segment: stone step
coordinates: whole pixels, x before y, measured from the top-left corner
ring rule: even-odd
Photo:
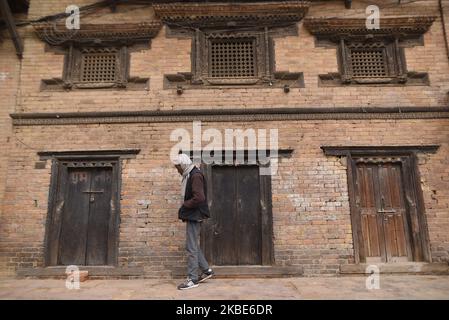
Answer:
[[[215,278],[261,278],[265,277],[269,278],[292,277],[297,277],[303,275],[303,268],[298,266],[263,266],[243,265],[241,266],[211,266],[215,273]],[[172,278],[182,278],[186,277],[186,268],[179,267],[172,269]]]
[[[144,272],[143,268],[134,267],[132,268],[120,268],[109,266],[80,266],[80,276],[86,274],[86,277],[115,277],[142,276]],[[17,277],[48,278],[67,278],[66,270],[66,266],[54,266],[56,267],[32,268],[25,268],[17,270]]]
[[[370,269],[367,267],[374,265],[378,267],[380,273],[397,273],[420,274],[449,274],[449,265],[446,263],[436,263],[414,262],[403,262],[399,263],[388,263],[354,264],[342,265],[340,268],[340,274],[370,274],[372,269]]]

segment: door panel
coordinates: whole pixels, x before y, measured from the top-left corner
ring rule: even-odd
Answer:
[[[212,241],[212,252],[207,252],[208,259],[214,264],[219,265],[223,265],[227,264],[234,265],[238,264],[238,253],[235,249],[238,243],[237,239],[238,231],[235,227],[234,223],[237,218],[237,213],[235,200],[237,195],[235,182],[236,176],[235,168],[226,166],[213,167],[213,184],[214,192],[211,196],[213,197],[213,206],[210,211],[213,216],[214,224],[212,231],[211,240],[205,241]]]
[[[59,251],[59,259],[58,263],[62,265],[83,265],[85,262],[85,258],[87,234],[89,207],[88,195],[82,192],[90,188],[91,178],[89,170],[81,169],[69,169],[67,191],[65,198],[65,203],[62,215]]]
[[[361,217],[362,231],[364,241],[364,245],[366,253],[366,257],[381,257],[383,251],[381,247],[382,243],[380,226],[378,219],[376,197],[375,192],[376,188],[374,183],[375,179],[376,168],[370,164],[366,166],[359,166],[357,170],[358,174],[358,192],[359,196],[357,201],[359,204]]]
[[[357,194],[356,201],[361,217],[362,240],[367,262],[382,262],[405,261],[411,260],[410,250],[407,249],[409,244],[406,220],[406,209],[404,199],[404,192],[402,178],[401,163],[357,163],[357,186],[356,190]]]
[[[112,169],[96,169],[92,173],[93,175],[91,184],[90,199],[89,221],[87,237],[86,265],[103,265],[107,264],[108,242],[109,226],[111,209],[110,204],[111,200],[112,174]]]
[[[379,179],[381,195],[381,203],[384,223],[387,260],[390,261],[394,258],[397,260],[402,260],[407,261],[406,239],[404,222],[405,216],[405,205],[403,199],[402,181],[400,168],[400,164],[390,164],[379,167]],[[396,259],[402,257],[402,259]]]
[[[237,194],[236,196],[238,217],[236,221],[236,229],[238,229],[238,236],[237,234],[238,243],[237,247],[238,253],[238,263],[243,265],[248,264],[261,264],[262,260],[261,249],[261,242],[262,238],[260,202],[259,177],[259,168],[256,166],[245,166],[237,170]]]
[[[82,169],[74,168],[68,168],[68,181],[66,194],[64,195],[65,203],[62,214],[60,237],[58,255],[58,264],[63,265],[106,265],[108,261],[108,248],[109,228],[111,216],[112,176],[112,168],[86,168]]]
[[[231,265],[262,264],[262,230],[260,198],[259,166],[213,166],[211,171],[212,177],[207,184],[212,184],[212,193],[208,196],[212,199],[210,208],[211,217],[204,229],[203,244],[206,257],[212,265]]]

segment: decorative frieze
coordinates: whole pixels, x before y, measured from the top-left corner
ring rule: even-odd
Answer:
[[[216,109],[194,110],[154,111],[114,112],[61,113],[11,114],[13,125],[17,126],[40,125],[96,124],[103,123],[149,123],[206,121],[230,121],[278,121],[301,120],[360,120],[383,119],[387,120],[396,119],[449,119],[449,108],[434,107],[384,108],[358,108],[345,107],[341,108],[278,108],[256,109]]]
[[[216,26],[229,27],[246,26],[250,25],[265,26],[276,24],[282,24],[300,21],[308,11],[309,5],[308,1],[284,1],[276,2],[219,3],[182,3],[154,4],[155,15],[167,25],[178,25],[194,27],[218,27]]]
[[[385,36],[392,35],[396,35],[402,38],[407,37],[415,37],[426,33],[436,18],[432,16],[407,16],[405,17],[382,17],[380,22],[379,29],[367,29],[366,24],[366,19],[356,18],[308,18],[304,20],[304,26],[314,35],[318,38],[328,38],[337,40],[341,37],[350,36],[380,35]]]

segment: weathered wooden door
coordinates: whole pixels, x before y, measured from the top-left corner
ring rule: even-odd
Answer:
[[[93,169],[73,169],[69,170],[69,180],[65,201],[66,205],[62,213],[60,242],[59,247],[59,264],[64,265],[103,265],[107,264],[108,241],[108,232],[110,213],[112,170],[107,168],[97,168]]]
[[[259,265],[271,263],[271,243],[272,239],[269,203],[265,200],[269,191],[264,189],[267,183],[264,176],[260,176],[258,165],[243,165],[241,166],[214,166],[207,172],[211,217],[203,229],[202,242],[205,255],[209,262],[214,265]]]
[[[362,240],[367,263],[372,262],[384,262],[407,261],[413,260],[412,253],[412,242],[410,237],[409,222],[409,215],[405,201],[405,197],[402,173],[401,163],[393,163],[383,162],[381,163],[357,163],[356,172],[356,204],[359,209]]]
[[[113,183],[113,167],[67,167],[60,164],[57,182],[55,183],[54,208],[49,224],[47,244],[47,264],[52,265],[105,265],[112,264],[114,257],[116,219],[115,214],[115,206],[113,196],[115,187]]]

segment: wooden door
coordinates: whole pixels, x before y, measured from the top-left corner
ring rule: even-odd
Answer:
[[[113,211],[111,207],[112,201],[112,181],[113,171],[111,167],[97,168],[63,168],[59,178],[56,198],[59,199],[50,227],[49,234],[50,264],[63,265],[106,265],[111,263],[110,254],[111,234],[113,234]]]
[[[356,204],[360,215],[361,237],[362,245],[367,263],[372,262],[384,262],[407,261],[413,260],[412,253],[409,227],[408,222],[409,217],[405,202],[405,197],[401,163],[390,163],[386,162],[378,163],[365,163],[361,162],[356,164]]]
[[[241,166],[213,166],[208,172],[207,177],[209,190],[208,194],[210,206],[211,217],[203,229],[202,242],[205,255],[209,262],[214,265],[258,265],[271,263],[271,245],[266,243],[271,241],[271,228],[267,228],[266,224],[271,224],[271,219],[268,218],[268,205],[265,205],[265,194],[261,195],[261,183],[264,179],[259,174],[259,166],[243,165]]]

